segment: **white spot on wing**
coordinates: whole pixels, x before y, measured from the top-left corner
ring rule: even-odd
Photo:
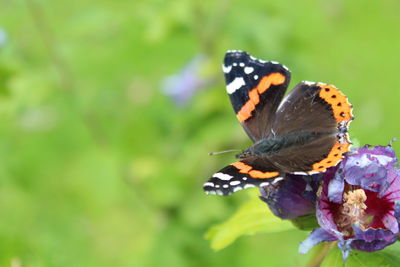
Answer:
[[[206,184],[205,182],[203,186],[210,186],[214,187],[214,183],[210,182],[206,182]]]
[[[275,180],[271,183],[274,184],[284,179],[281,177],[279,177],[275,179],[273,179]]]
[[[254,68],[252,67],[245,67],[244,70],[245,73],[248,74],[252,73],[254,70]]]
[[[240,67],[244,67],[245,65],[242,61],[239,65]]]
[[[244,187],[244,189],[255,187],[255,185],[251,184],[246,184]]]
[[[233,66],[237,66],[237,63],[233,63]]]
[[[298,175],[308,175],[308,173],[304,172],[293,172],[293,174]]]
[[[237,77],[230,83],[226,86],[226,87],[228,94],[232,94],[233,93],[237,90],[240,89],[244,84],[245,86],[245,82],[243,78],[244,77]]]
[[[268,186],[271,184],[268,182],[264,182],[260,184],[259,187]]]
[[[231,65],[227,66],[226,67],[223,63],[222,68],[223,72],[225,73],[229,73],[231,71],[232,67]]]
[[[304,84],[311,86],[315,84],[315,82],[307,81],[303,81]]]
[[[258,75],[254,75],[254,79],[257,80],[259,76]]]
[[[224,188],[228,188],[230,186],[228,184],[224,184],[223,187]]]
[[[236,192],[243,189],[242,187],[235,187],[234,189],[233,187],[233,192]]]
[[[241,182],[239,181],[234,181],[230,182],[231,187],[232,186],[235,186],[241,184]]]
[[[215,178],[219,178],[221,180],[229,180],[234,177],[232,176],[227,174],[221,173],[216,173],[212,176]]]

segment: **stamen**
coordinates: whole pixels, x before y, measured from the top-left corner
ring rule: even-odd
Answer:
[[[365,203],[367,197],[364,190],[362,189],[356,189],[358,190],[351,191],[344,193],[343,198],[344,202],[343,207],[343,212],[345,209],[348,216],[349,216],[356,222],[361,220],[365,213],[365,210],[367,207]]]
[[[364,222],[365,216],[365,211],[367,208],[365,202],[367,198],[365,191],[362,189],[356,189],[354,190],[350,190],[343,193],[343,199],[344,203],[342,205],[339,210],[337,224],[341,231],[345,236],[350,236],[354,235],[352,225],[355,223],[360,223],[360,228],[365,228]]]

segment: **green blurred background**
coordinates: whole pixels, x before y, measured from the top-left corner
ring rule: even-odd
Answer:
[[[354,106],[355,120],[351,126],[350,133],[355,144],[387,144],[391,138],[399,136],[400,64],[400,2],[396,0],[314,1],[220,0],[130,1],[2,0],[0,7],[0,266],[209,266],[297,266],[307,261],[307,256],[297,256],[297,246],[309,233],[296,230],[241,238],[229,247],[218,252],[211,251],[204,234],[210,226],[227,219],[248,196],[244,191],[227,198],[203,195],[202,184],[212,173],[233,160],[232,154],[208,157],[207,152],[233,148],[244,148],[250,142],[236,120],[225,92],[221,64],[226,49],[243,49],[260,58],[282,62],[292,70],[292,87],[301,80],[319,81],[333,84],[346,93]],[[186,100],[177,102],[178,95],[186,95]]]

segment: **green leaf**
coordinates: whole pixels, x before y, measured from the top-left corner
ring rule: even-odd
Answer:
[[[205,238],[211,242],[211,248],[216,251],[224,248],[231,244],[239,237],[243,235],[251,235],[255,233],[275,233],[294,229],[294,228],[290,221],[281,220],[271,212],[266,204],[260,201],[258,197],[252,197],[249,201],[245,203],[237,210],[235,214],[226,221],[213,227],[206,233]]]
[[[321,267],[343,267],[344,264],[343,263],[342,254],[338,247],[334,247],[336,248],[333,248],[327,256],[326,256],[321,265]]]
[[[399,253],[400,249],[400,245],[398,241],[394,244],[380,251],[372,252],[364,252],[353,250],[350,255],[346,262],[346,267],[366,267],[385,266],[389,267],[396,266],[400,266],[400,257]],[[323,262],[321,267],[343,267],[343,263],[341,251],[337,248],[332,249]]]
[[[294,226],[301,230],[305,231],[308,230],[312,230],[319,227],[317,219],[314,213],[312,214],[311,214],[295,218],[296,219],[291,220]]]

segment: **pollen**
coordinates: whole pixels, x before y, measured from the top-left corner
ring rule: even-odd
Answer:
[[[366,192],[362,189],[356,189],[354,190],[350,190],[344,193],[343,194],[343,203],[339,210],[339,213],[337,219],[337,224],[341,231],[345,236],[353,236],[354,234],[353,230],[352,225],[359,222],[361,228],[365,228],[366,218],[366,214],[365,210],[367,209],[367,205],[364,203],[367,199]]]
[[[344,194],[343,198],[345,202],[343,205],[343,212],[357,221],[362,218],[364,214],[367,207],[365,203],[365,202],[367,198],[365,191],[362,189],[356,189],[356,190],[345,193]]]

